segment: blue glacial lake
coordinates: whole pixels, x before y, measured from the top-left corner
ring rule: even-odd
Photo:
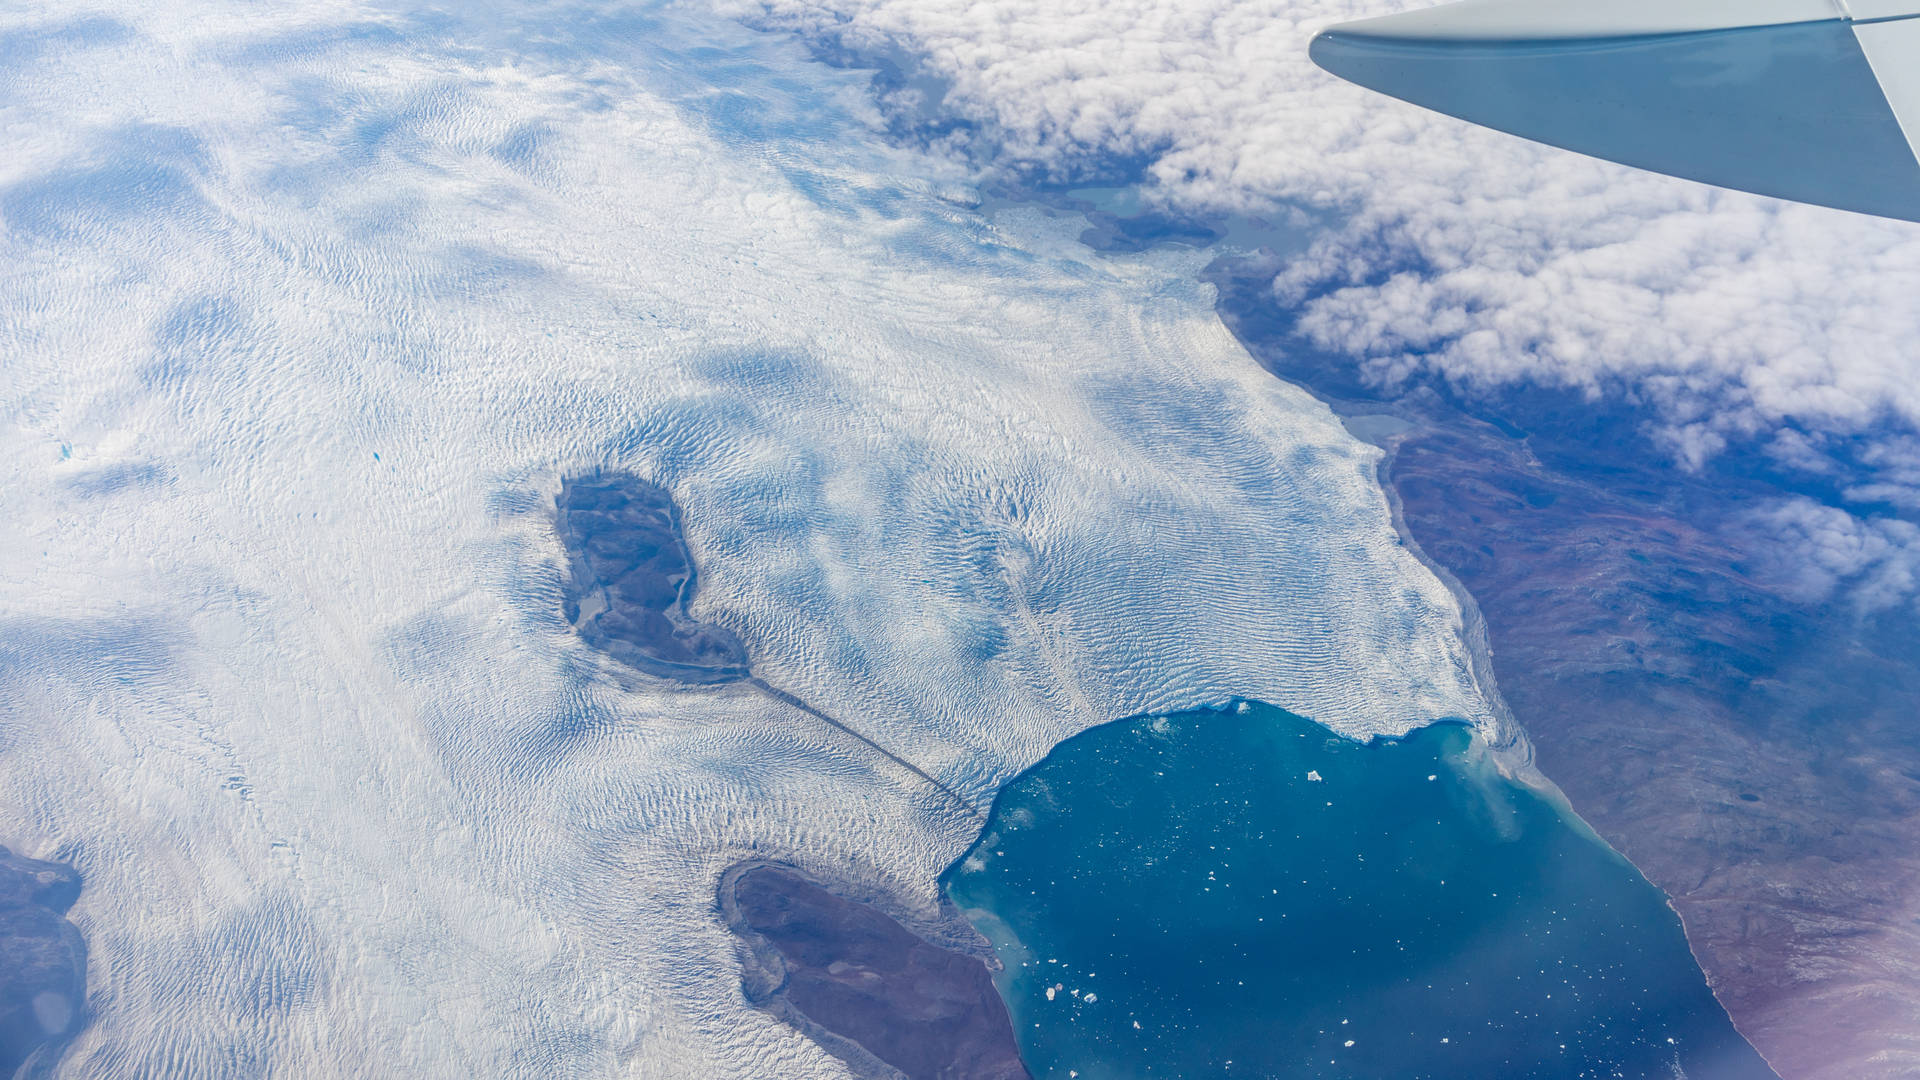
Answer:
[[[998,977],[1027,1063],[1037,1078],[1246,1077],[1460,1080],[1689,1077],[1693,1080],[1769,1080],[1775,1075],[1735,1031],[1710,992],[1661,893],[1557,803],[1501,777],[1467,727],[1443,723],[1401,739],[1356,743],[1278,709],[1251,703],[1239,710],[1117,721],[1070,739],[1001,793],[980,843],[945,875],[948,894],[993,942],[1006,969]]]

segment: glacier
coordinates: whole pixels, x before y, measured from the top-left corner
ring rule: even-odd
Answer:
[[[553,500],[567,477],[620,469],[662,484],[679,501],[701,582],[691,615],[739,636],[759,675],[980,802],[1064,737],[1109,719],[1258,697],[1353,735],[1397,733],[1438,717],[1502,726],[1464,640],[1461,607],[1398,537],[1367,446],[1310,397],[1260,371],[1219,322],[1188,253],[1105,259],[1072,242],[1073,225],[1035,212],[982,217],[956,167],[888,144],[862,79],[694,5],[597,3],[413,5],[333,1],[295,6],[107,3],[83,14],[17,6],[0,14],[0,105],[11,153],[0,157],[0,476],[0,844],[79,869],[91,1019],[54,1070],[67,1076],[838,1076],[841,1064],[746,1000],[713,892],[724,867],[774,859],[934,910],[936,879],[981,823],[799,710],[745,687],[623,683],[568,625]]]

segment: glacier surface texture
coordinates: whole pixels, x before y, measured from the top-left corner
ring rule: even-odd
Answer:
[[[979,803],[1059,740],[1103,720],[1255,696],[1357,736],[1448,716],[1498,726],[1472,674],[1456,602],[1397,539],[1368,448],[1311,398],[1261,372],[1220,324],[1188,255],[1099,259],[1040,213],[982,219],[955,167],[888,144],[863,79],[696,7],[478,2],[449,8],[399,3],[15,5],[0,15],[0,399],[0,478],[0,844],[75,866],[86,885],[70,915],[88,942],[88,1021],[57,1069],[69,1077],[840,1076],[839,1062],[743,999],[734,947],[713,902],[721,869],[747,859],[776,859],[934,911],[937,873],[971,843],[980,821],[871,749],[752,686],[622,678],[570,625],[554,500],[571,477],[629,472],[672,493],[700,579],[686,617],[738,637],[760,677]]]

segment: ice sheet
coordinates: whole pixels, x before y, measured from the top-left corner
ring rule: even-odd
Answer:
[[[827,1076],[838,1063],[742,1000],[732,943],[712,904],[718,870],[745,857],[780,858],[931,904],[934,875],[969,843],[977,823],[801,713],[743,687],[623,689],[566,623],[551,501],[564,475],[628,469],[674,491],[701,578],[693,615],[739,634],[760,675],[980,799],[1067,734],[1119,716],[1255,695],[1355,734],[1449,716],[1489,721],[1461,645],[1456,605],[1395,538],[1367,448],[1318,404],[1259,371],[1217,321],[1190,267],[1111,260],[990,226],[953,201],[953,179],[875,136],[858,76],[807,63],[794,48],[682,8],[599,5],[126,5],[82,17],[20,9],[0,18],[0,96],[11,152],[0,157],[0,491],[0,838],[29,856],[63,851],[88,881],[74,917],[90,941],[93,1022],[65,1059],[68,1076]]]

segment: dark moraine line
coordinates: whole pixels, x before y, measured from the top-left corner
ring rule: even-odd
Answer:
[[[940,791],[977,818],[984,820],[986,815],[976,806],[948,785],[864,735],[791,694],[770,685],[757,677],[750,677],[747,682],[766,694],[807,713],[859,741]]]
[[[79,875],[66,865],[24,858],[0,846],[0,1076],[35,1077],[49,1072],[66,1042],[84,1025],[86,948],[79,931],[64,916],[81,892]]]
[[[556,501],[556,530],[568,555],[569,572],[563,604],[565,616],[586,643],[637,672],[697,686],[742,682],[831,726],[922,780],[978,818],[985,813],[945,783],[840,720],[752,674],[749,652],[737,636],[725,628],[693,618],[688,610],[697,589],[697,567],[686,544],[678,505],[665,488],[625,472],[606,471],[565,480]]]
[[[983,958],[932,944],[869,904],[844,898],[790,868],[762,863],[736,867],[721,878],[720,905],[730,927],[746,942],[744,989],[750,999],[796,1026],[864,1078],[904,1075],[911,1080],[1027,1080],[1007,1010]]]

